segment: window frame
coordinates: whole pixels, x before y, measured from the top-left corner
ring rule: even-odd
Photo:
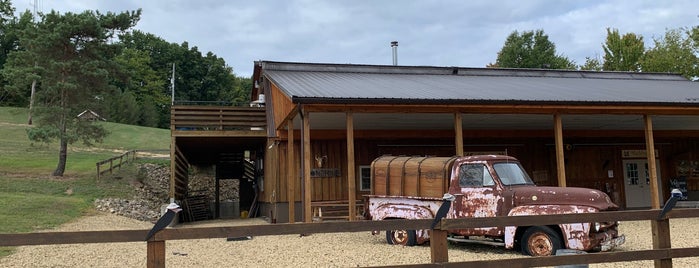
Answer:
[[[366,192],[371,191],[371,166],[369,165],[359,165],[358,168],[357,174],[358,180],[358,185],[359,191]],[[369,187],[365,188],[363,183],[365,179],[369,181],[368,182]],[[366,170],[367,172],[366,176],[364,176],[363,171]]]

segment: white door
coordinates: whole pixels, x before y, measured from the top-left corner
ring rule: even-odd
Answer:
[[[643,159],[636,159],[632,160],[623,160],[626,202],[626,208],[647,208],[651,207],[650,182],[647,160]],[[660,180],[659,161],[656,160],[656,171],[659,182]]]

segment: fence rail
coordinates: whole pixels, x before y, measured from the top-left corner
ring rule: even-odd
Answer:
[[[518,267],[549,266],[571,264],[581,264],[643,260],[656,260],[656,267],[671,267],[671,258],[699,257],[699,247],[679,248],[670,248],[669,218],[699,218],[699,209],[676,209],[668,213],[666,218],[657,220],[659,210],[603,212],[598,213],[531,216],[515,216],[484,218],[443,219],[438,228],[432,231],[432,239],[430,243],[432,264],[400,265],[414,267],[501,267],[505,266]],[[445,230],[452,228],[488,227],[499,226],[524,226],[547,225],[562,223],[605,221],[618,220],[628,221],[635,220],[648,220],[658,227],[653,234],[659,240],[668,243],[654,243],[654,248],[649,250],[591,253],[592,254],[518,258],[484,261],[448,262],[448,253]],[[178,228],[165,229],[155,234],[147,243],[147,267],[165,267],[165,240],[203,239],[248,236],[353,232],[379,230],[412,229],[428,229],[432,220],[417,220],[364,221],[342,222],[301,223],[222,227]],[[0,246],[44,245],[84,243],[142,242],[148,230],[121,230],[117,231],[60,232],[12,234],[0,234]]]
[[[96,163],[97,175],[97,179],[99,180],[102,174],[108,172],[111,174],[115,168],[119,168],[124,164],[130,161],[134,161],[136,156],[137,150],[132,150],[124,153],[118,156],[105,160]],[[108,165],[108,169],[103,169],[102,166],[106,166],[104,165]]]
[[[97,175],[97,179],[99,180],[102,174],[109,172],[109,174],[112,174],[114,169],[119,168],[130,161],[135,161],[137,154],[141,153],[143,155],[140,157],[154,157],[147,154],[165,154],[169,157],[170,149],[147,149],[145,150],[134,150],[128,151],[118,156],[105,160],[96,163]],[[105,166],[108,165],[109,167],[105,169],[101,166]],[[144,153],[147,156],[143,156]]]

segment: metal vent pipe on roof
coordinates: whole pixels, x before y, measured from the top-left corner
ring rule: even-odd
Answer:
[[[392,51],[393,61],[393,65],[396,66],[397,64],[397,53],[398,41],[392,41],[391,43]]]

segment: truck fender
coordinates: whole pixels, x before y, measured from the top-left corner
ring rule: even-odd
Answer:
[[[372,215],[375,220],[398,219],[427,219],[434,218],[432,211],[425,207],[412,205],[398,204],[385,204],[387,205],[378,206],[372,213]],[[416,238],[417,244],[423,244],[429,240],[429,232],[426,230],[416,230]]]
[[[390,218],[397,219],[427,219],[434,218],[432,211],[425,207],[412,205],[402,204],[387,204],[379,206],[372,212],[372,216],[374,219],[381,220]]]
[[[508,216],[535,215],[567,214],[582,213],[593,213],[599,211],[595,208],[587,206],[569,205],[536,205],[534,206],[521,206],[513,208],[508,214]],[[589,250],[589,244],[590,222],[586,223],[566,223],[557,225],[561,232],[566,248],[580,250]],[[509,249],[513,248],[518,229],[526,226],[505,226],[505,247]]]

